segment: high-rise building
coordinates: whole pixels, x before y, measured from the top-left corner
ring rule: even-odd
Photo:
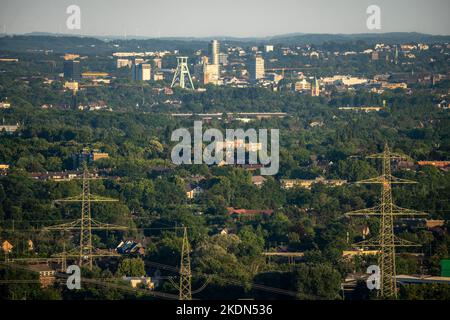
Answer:
[[[203,75],[203,73],[204,63],[198,63],[193,66],[193,77],[196,79],[202,79]]]
[[[132,80],[137,80],[137,66],[144,62],[144,59],[140,58],[134,58],[131,65],[131,74]]]
[[[162,69],[162,59],[160,58],[154,58],[153,60],[155,68],[160,69]]]
[[[142,63],[137,66],[136,80],[141,81],[147,81],[151,79],[151,65],[147,63]]]
[[[137,79],[137,71],[138,73],[137,69],[138,65],[142,62],[137,61],[137,59],[134,59],[132,64],[131,71],[131,79],[134,81],[138,80]]]
[[[116,63],[117,68],[129,67],[128,68],[131,66],[131,61],[128,59],[123,59],[119,58],[118,60],[117,58],[117,65]]]
[[[201,64],[205,64],[209,63],[209,57],[207,56],[201,56],[199,59],[198,63]]]
[[[399,55],[398,48],[399,47],[395,46],[394,61],[395,64],[398,64],[398,59]]]
[[[294,87],[294,91],[307,91],[311,90],[311,83],[310,83],[303,78],[299,81],[295,82]]]
[[[264,45],[264,50],[266,53],[271,52],[274,50],[274,46],[272,45]]]
[[[217,85],[219,80],[220,75],[219,74],[219,65],[217,64],[204,64],[203,67],[203,84],[213,84]]]
[[[64,72],[64,78],[69,80],[78,81],[81,79],[81,72],[80,61],[76,60],[64,60],[63,66]]]
[[[265,73],[264,60],[261,56],[257,55],[252,59],[252,60],[250,64],[250,71],[249,69],[250,76],[250,80],[252,81],[256,81],[260,79],[265,77]]]
[[[219,64],[223,66],[226,66],[228,63],[228,54],[224,53],[219,53],[219,57],[218,58],[219,60]]]
[[[135,81],[146,81],[151,79],[151,65],[147,63],[146,62],[145,64],[143,59],[135,59],[132,66],[132,79]]]
[[[218,65],[219,63],[220,44],[219,44],[218,40],[212,40],[210,43],[209,51],[210,59],[211,64]]]
[[[311,85],[311,96],[312,96],[316,97],[320,95],[320,87],[318,81],[316,77],[314,77],[314,79]]]
[[[217,85],[219,81],[220,75],[220,63],[223,62],[227,63],[226,58],[225,61],[223,56],[220,52],[220,43],[216,40],[212,40],[209,45],[209,56],[203,56],[199,58],[199,64],[197,70],[201,72],[201,78],[203,84],[213,84]]]

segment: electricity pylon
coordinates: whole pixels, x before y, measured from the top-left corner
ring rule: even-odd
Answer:
[[[187,232],[187,228],[185,227],[183,228],[184,232],[183,237],[181,259],[179,271],[180,277],[179,285],[170,277],[168,278],[171,283],[179,292],[179,300],[192,300],[192,295],[201,292],[209,284],[213,277],[208,276],[206,280],[202,286],[197,289],[193,291],[191,286],[192,280],[192,276],[190,260],[190,254],[191,248],[188,239]]]
[[[180,275],[179,296],[179,300],[192,300],[192,292],[191,283],[192,279],[190,259],[190,246],[187,235],[187,229],[188,228],[184,227],[184,231],[182,249],[180,269]]]
[[[171,87],[174,87],[178,82],[180,87],[184,89],[189,87],[190,85],[190,89],[195,90],[192,80],[188,67],[187,61],[188,57],[182,56],[184,57],[177,57],[177,68],[174,74],[173,81],[172,79]]]
[[[95,249],[92,244],[92,230],[126,230],[127,227],[117,225],[102,223],[91,218],[91,202],[117,202],[118,200],[91,194],[90,189],[89,180],[96,179],[90,176],[86,163],[84,167],[82,180],[83,190],[80,195],[63,199],[54,200],[57,202],[81,202],[81,218],[71,222],[53,226],[46,227],[43,229],[48,231],[63,230],[80,230],[80,242],[79,247],[70,251],[55,255],[64,259],[67,257],[73,257],[78,258],[79,266],[87,264],[90,270],[92,269],[94,257],[117,256],[117,254],[109,252],[98,252],[94,253]]]
[[[354,245],[365,247],[377,247],[381,251],[378,257],[378,264],[380,268],[380,287],[379,296],[383,298],[397,298],[395,248],[402,246],[418,246],[412,242],[396,237],[394,233],[394,217],[422,215],[427,215],[426,213],[418,211],[402,208],[393,204],[392,193],[392,184],[412,184],[418,182],[398,178],[391,175],[391,160],[396,159],[406,159],[407,156],[391,152],[386,142],[383,153],[368,156],[368,158],[378,159],[382,159],[382,175],[378,177],[356,182],[359,184],[382,184],[380,204],[374,207],[350,212],[346,213],[347,216],[380,216],[380,228],[378,237],[357,243]]]

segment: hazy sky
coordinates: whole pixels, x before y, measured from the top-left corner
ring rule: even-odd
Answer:
[[[366,28],[367,17],[366,10],[369,5],[378,5],[381,9],[381,29],[375,32],[411,31],[434,34],[450,35],[450,0],[188,0],[30,0],[0,0],[0,32],[15,33],[24,33],[36,31],[47,32],[92,35],[134,35],[154,37],[163,36],[266,36],[296,32],[309,33],[357,33],[374,32]],[[73,3],[81,8],[81,30],[71,30],[66,27],[67,14],[65,9]]]

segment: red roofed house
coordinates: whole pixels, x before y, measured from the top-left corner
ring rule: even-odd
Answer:
[[[440,168],[445,168],[449,166],[450,166],[450,161],[418,161],[419,166],[432,166]]]
[[[232,207],[227,207],[227,213],[231,215],[257,215],[261,214],[265,215],[269,215],[273,214],[274,210],[267,209],[265,210],[258,210],[240,209],[236,209]]]

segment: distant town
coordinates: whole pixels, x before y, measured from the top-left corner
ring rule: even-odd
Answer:
[[[260,87],[276,92],[295,92],[299,94],[331,99],[334,93],[362,90],[379,94],[391,90],[401,89],[410,94],[419,86],[434,86],[449,79],[447,72],[438,72],[429,67],[437,63],[439,59],[448,59],[450,45],[439,43],[428,44],[422,43],[388,44],[380,43],[364,47],[357,51],[343,50],[309,45],[295,46],[265,45],[248,47],[227,44],[213,39],[208,45],[208,50],[195,50],[191,56],[181,59],[180,50],[171,50],[132,52],[114,51],[111,56],[104,58],[113,60],[116,70],[112,70],[108,62],[108,68],[92,70],[90,57],[74,53],[68,53],[61,57],[63,64],[63,71],[50,77],[42,77],[43,84],[51,85],[56,81],[63,82],[63,89],[72,93],[72,100],[69,105],[55,105],[50,101],[42,104],[40,108],[68,108],[93,111],[110,109],[106,102],[100,100],[83,103],[76,98],[78,93],[93,87],[104,87],[122,85],[118,80],[127,79],[136,84],[154,83],[152,87],[153,92],[165,96],[172,96],[174,87],[186,88],[198,92],[203,92],[210,86],[226,86],[239,88]],[[339,60],[345,63],[355,62],[367,65],[368,72],[344,73],[328,72],[320,65],[325,64],[339,64]],[[339,105],[340,110],[371,112],[381,110],[387,106],[383,105]],[[432,90],[436,93],[435,103],[442,108],[448,108],[446,93],[436,89]],[[0,65],[19,63],[19,58],[10,56],[0,58]],[[161,103],[178,106],[183,103],[169,97]],[[5,96],[0,103],[0,108],[10,108],[11,104]],[[61,63],[55,59],[47,62],[55,65]],[[15,127],[4,126],[3,130],[10,131]],[[25,76],[17,81],[30,81]]]
[[[77,299],[271,300],[298,299],[305,300],[450,299],[450,232],[450,122],[448,101],[450,92],[450,37],[407,33],[366,35],[296,35],[265,38],[151,39],[76,37],[57,35],[4,35],[0,39],[0,243],[3,255],[0,264],[0,293],[2,300]],[[174,147],[185,140],[172,138],[178,129],[199,138],[200,151],[189,146],[177,155],[192,159],[220,154],[226,158],[213,163],[173,161]],[[81,289],[67,287],[68,268],[80,269]],[[267,150],[279,159],[279,171],[265,175]],[[278,140],[252,139],[249,134],[278,130]],[[228,131],[243,133],[224,141],[210,133]],[[244,161],[231,163],[225,160],[240,153]],[[246,161],[257,153],[256,162]]]

